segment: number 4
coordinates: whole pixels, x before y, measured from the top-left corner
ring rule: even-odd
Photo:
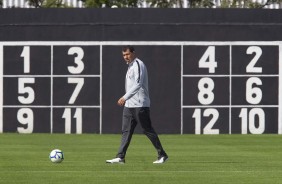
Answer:
[[[217,62],[215,60],[215,46],[209,46],[205,52],[204,54],[199,61],[199,68],[207,68],[209,69],[209,73],[215,73],[215,69],[217,66]]]

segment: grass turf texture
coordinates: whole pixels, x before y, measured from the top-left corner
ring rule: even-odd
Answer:
[[[89,135],[39,134],[19,135],[21,134],[0,134],[0,183],[6,184],[13,183],[43,184],[46,183],[75,183],[132,184],[145,184],[149,183],[174,184],[188,183],[195,184],[221,184],[232,183],[236,184],[245,183],[264,184],[269,183],[273,184],[282,183],[282,137],[278,135],[167,135],[160,135],[160,138],[169,156],[168,162],[162,165],[155,165],[151,163],[156,159],[156,153],[153,147],[147,138],[143,135],[134,135],[126,159],[126,164],[122,165],[118,165],[106,164],[104,160],[114,158],[120,141],[120,135]],[[57,148],[64,151],[65,159],[62,163],[58,164],[51,163],[48,157],[51,150]]]

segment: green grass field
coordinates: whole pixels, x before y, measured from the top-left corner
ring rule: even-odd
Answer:
[[[143,135],[134,135],[126,157],[126,164],[120,165],[106,164],[104,160],[114,158],[120,142],[120,135],[89,135],[39,134],[20,135],[18,134],[0,134],[0,183],[6,184],[13,183],[37,184],[70,183],[81,184],[85,183],[110,184],[144,184],[148,183],[171,184],[222,184],[231,183],[238,184],[243,183],[266,184],[271,184],[282,183],[282,137],[278,135],[163,135],[159,136],[169,156],[168,162],[161,165],[156,165],[152,164],[157,155],[153,147],[147,138]],[[59,164],[50,163],[48,156],[50,151],[55,148],[63,149],[65,156],[65,160]]]

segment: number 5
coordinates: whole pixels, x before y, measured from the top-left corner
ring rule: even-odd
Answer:
[[[18,93],[20,94],[24,94],[27,93],[28,94],[27,97],[23,96],[19,96],[18,99],[20,103],[25,104],[30,104],[34,101],[35,97],[35,95],[34,90],[30,87],[25,86],[25,84],[31,84],[35,83],[35,78],[19,78],[18,81]]]

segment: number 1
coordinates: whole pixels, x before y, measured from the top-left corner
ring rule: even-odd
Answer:
[[[24,59],[24,73],[30,73],[30,47],[28,46],[24,46],[23,50],[21,54],[21,57],[25,58]]]

